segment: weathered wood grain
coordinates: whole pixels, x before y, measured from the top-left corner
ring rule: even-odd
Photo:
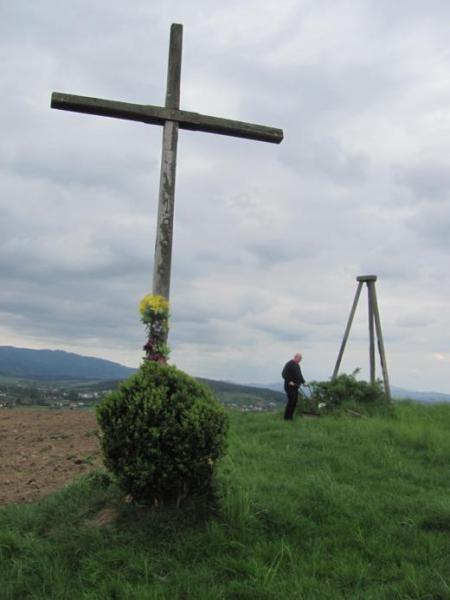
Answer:
[[[56,92],[52,96],[51,107],[56,109],[141,122],[149,124],[164,126],[165,122],[169,120],[177,122],[180,128],[186,130],[199,131],[253,140],[279,144],[283,139],[283,131],[276,128],[234,120],[225,119],[181,110],[175,108],[136,104]]]

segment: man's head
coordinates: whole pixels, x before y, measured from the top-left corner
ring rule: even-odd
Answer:
[[[296,353],[293,360],[297,363],[300,363],[302,359],[302,355],[300,353]]]

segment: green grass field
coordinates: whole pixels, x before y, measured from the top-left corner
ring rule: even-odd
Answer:
[[[449,600],[450,594],[450,405],[426,406],[401,402],[391,415],[360,419],[333,416],[284,422],[279,414],[231,413],[230,450],[220,467],[217,500],[185,506],[182,510],[151,510],[125,503],[115,486],[101,473],[90,475],[35,505],[3,507],[0,511],[0,599],[103,599],[107,600],[162,599],[387,599]]]

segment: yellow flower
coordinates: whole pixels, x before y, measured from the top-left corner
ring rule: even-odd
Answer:
[[[169,303],[167,299],[159,295],[155,295],[147,294],[141,301],[139,307],[141,315],[144,316],[149,310],[153,312],[162,313],[168,313],[169,307]]]

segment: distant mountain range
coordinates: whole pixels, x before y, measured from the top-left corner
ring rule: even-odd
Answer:
[[[38,350],[19,348],[8,346],[0,346],[0,375],[28,379],[80,379],[107,380],[124,379],[130,376],[136,370],[117,363],[102,359],[84,356],[59,350]]]
[[[81,380],[104,381],[119,381],[127,378],[137,370],[107,360],[84,356],[59,350],[37,350],[4,346],[0,346],[0,376],[17,378],[41,380]],[[239,398],[245,395],[247,400],[279,403],[284,402],[284,394],[281,382],[267,385],[246,385],[198,378],[210,386],[221,397],[226,398],[230,402],[240,402]],[[391,386],[391,391],[394,398],[407,398],[422,402],[450,402],[450,394],[435,392],[425,392],[409,390]]]
[[[391,386],[391,393],[393,398],[402,399],[406,398],[420,402],[426,402],[430,403],[441,402],[450,402],[450,394],[448,394],[437,392],[428,392],[416,391],[399,388],[395,386]]]
[[[450,402],[450,394],[435,392],[427,392],[410,390],[390,385],[391,394],[394,399],[408,399],[420,402],[430,403],[443,402]],[[271,390],[280,391],[283,389],[282,382],[278,383],[274,383],[264,386]]]

